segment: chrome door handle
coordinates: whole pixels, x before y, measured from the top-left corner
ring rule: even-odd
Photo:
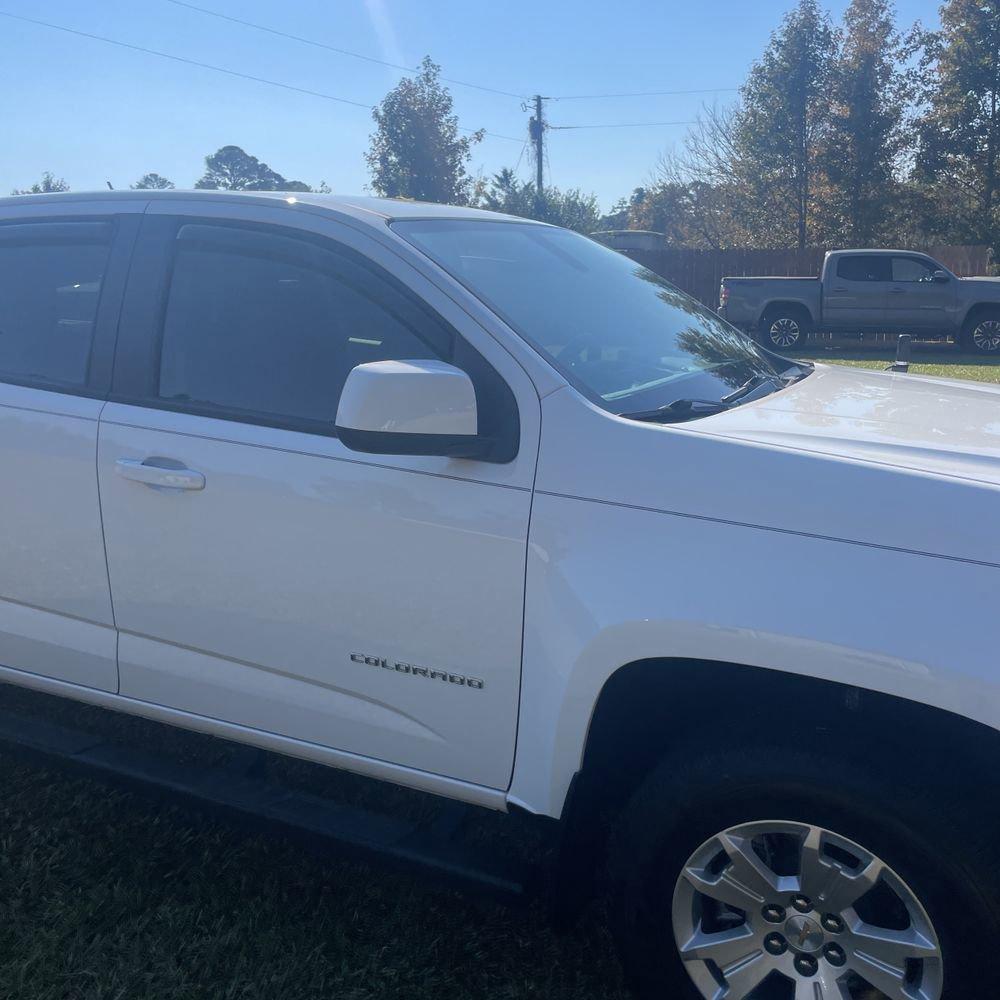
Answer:
[[[830,290],[836,293],[845,293],[849,290],[845,287],[835,287]]]
[[[117,473],[126,479],[157,489],[168,491],[180,490],[195,491],[204,489],[206,484],[205,476],[200,472],[186,468],[180,463],[170,459],[150,458],[143,460],[120,458],[115,463]]]
[[[905,294],[906,290],[899,288],[893,288],[889,290],[891,294]]]

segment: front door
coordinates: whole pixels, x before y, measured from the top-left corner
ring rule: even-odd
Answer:
[[[833,276],[824,277],[822,294],[824,326],[831,330],[848,333],[883,329],[886,321],[886,301],[891,277],[889,256],[876,254],[851,254],[837,258]]]
[[[524,373],[429,282],[411,275],[402,283],[392,253],[352,229],[312,217],[308,232],[260,222],[283,211],[238,208],[224,218],[148,216],[125,304],[113,398],[100,421],[99,470],[112,592],[120,639],[121,694],[247,727],[496,788],[506,786],[512,766],[518,696],[526,542],[537,437],[537,400]],[[505,466],[453,459],[362,455],[346,449],[332,432],[340,388],[353,365],[388,358],[441,358],[466,369],[494,410],[482,416],[521,436],[518,457]]]
[[[954,309],[957,292],[955,280],[936,282],[932,276],[939,267],[931,258],[914,255],[892,256],[892,279],[887,298],[887,324],[889,328],[901,332],[944,331],[948,329]]]

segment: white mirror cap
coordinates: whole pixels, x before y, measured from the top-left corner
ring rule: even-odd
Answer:
[[[361,431],[456,436],[475,436],[479,432],[475,391],[471,380],[466,373],[444,362],[429,360],[392,360],[360,364],[350,372],[341,395],[336,418],[337,426]]]

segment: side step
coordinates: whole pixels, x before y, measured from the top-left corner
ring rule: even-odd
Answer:
[[[479,889],[509,902],[527,899],[535,885],[534,871],[526,864],[478,851],[458,838],[464,821],[474,810],[460,803],[444,802],[438,816],[424,824],[347,806],[330,799],[291,788],[263,776],[265,752],[248,749],[229,764],[206,769],[154,755],[141,748],[0,709],[0,748],[49,765],[56,765],[105,782],[166,796],[236,821],[242,830],[276,832],[326,856],[336,847],[359,856],[378,856],[400,865],[419,867],[455,885]]]

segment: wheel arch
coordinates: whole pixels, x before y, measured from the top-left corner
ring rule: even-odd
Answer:
[[[758,318],[758,327],[769,316],[776,314],[779,310],[788,310],[795,313],[811,327],[815,322],[810,306],[802,300],[790,299],[777,299],[768,302],[763,305]]]
[[[624,801],[658,761],[676,749],[713,749],[724,743],[779,745],[791,741],[823,741],[841,745],[849,738],[860,753],[893,753],[904,749],[899,734],[906,733],[906,754],[926,758],[925,764],[950,780],[965,780],[979,787],[996,782],[996,762],[1000,760],[1000,731],[950,711],[901,697],[826,679],[738,663],[708,660],[651,658],[624,664],[608,677],[595,704],[587,732],[580,772],[589,782],[596,779],[612,801]],[[912,745],[916,733],[924,740],[920,747]],[[957,761],[961,761],[961,775],[954,774]]]
[[[961,321],[961,329],[964,334],[972,324],[984,316],[989,314],[1000,315],[1000,302],[993,303],[987,302],[977,302],[968,307]]]

